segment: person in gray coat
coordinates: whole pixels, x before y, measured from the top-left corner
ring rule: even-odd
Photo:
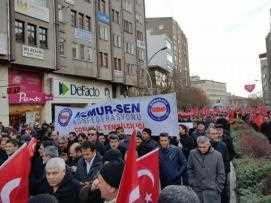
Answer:
[[[223,159],[221,153],[217,151],[212,148],[208,137],[204,136],[197,137],[197,149],[191,150],[189,158],[187,167],[189,184],[193,190],[197,193],[201,203],[221,203],[221,197],[220,195],[223,190],[224,185],[225,181],[225,173]]]

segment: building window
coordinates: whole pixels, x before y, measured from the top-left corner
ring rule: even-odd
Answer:
[[[121,59],[115,58],[114,59],[114,70],[122,71],[121,70]]]
[[[32,24],[28,24],[27,26],[28,34],[28,44],[33,46],[37,45],[37,30],[36,26]]]
[[[140,31],[137,31],[137,40],[142,41],[144,40],[143,35],[144,34]]]
[[[128,12],[132,13],[133,12],[133,8],[132,1],[130,0],[124,0],[124,9]]]
[[[126,53],[133,55],[134,55],[135,51],[133,50],[135,50],[134,45],[133,43],[127,42],[126,43]]]
[[[80,13],[78,15],[78,21],[79,27],[80,29],[84,29],[84,15]]]
[[[88,47],[86,47],[86,52],[85,50],[86,55],[85,58],[86,56],[85,60],[92,62],[93,60],[93,52],[92,48]]]
[[[136,13],[136,23],[141,24],[143,24],[143,18],[140,14]]]
[[[107,53],[99,52],[98,57],[98,62],[99,66],[108,68],[108,54]]]
[[[60,55],[64,55],[64,40],[60,40],[59,45],[59,53]]]
[[[102,39],[108,41],[109,39],[109,30],[107,26],[108,25],[100,24],[99,25],[99,35],[100,39]]]
[[[79,49],[77,44],[73,44],[72,47],[72,57],[75,59],[79,59]]]
[[[118,24],[120,24],[120,15],[119,11],[117,11],[113,9],[112,10],[112,21]]]
[[[84,45],[80,45],[80,56],[81,60],[85,60],[85,54],[84,53],[85,49]]]
[[[48,32],[46,28],[40,27],[39,28],[39,38],[40,48],[44,48],[44,49],[48,48]]]
[[[126,66],[126,74],[131,75],[135,74],[134,73],[135,65],[133,64],[127,63]]]
[[[168,62],[173,63],[173,57],[169,54],[167,54],[167,58]]]
[[[19,42],[24,43],[25,39],[24,40],[25,34],[25,26],[24,22],[16,20],[15,21],[15,37],[17,42]]]
[[[105,0],[98,0],[98,10],[103,13],[106,13],[106,5]]]
[[[75,27],[77,26],[76,15],[76,11],[72,10],[71,11],[71,24],[74,28]]]
[[[113,45],[116,47],[121,48],[121,36],[120,35],[114,34],[113,37]]]
[[[133,34],[133,24],[130,22],[126,20],[123,21],[124,27],[124,31],[128,33]]]
[[[85,30],[90,31],[91,31],[91,18],[87,16],[85,16]]]
[[[145,57],[145,54],[144,49],[138,48],[137,51],[138,58],[140,61],[144,61]]]

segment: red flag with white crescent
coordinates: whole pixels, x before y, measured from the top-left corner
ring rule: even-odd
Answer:
[[[159,168],[159,148],[149,153],[138,159],[136,159],[136,132],[133,132],[129,145],[127,157],[125,166],[117,198],[117,203],[157,203],[159,198],[160,185]]]
[[[117,203],[139,203],[140,194],[138,181],[137,172],[138,167],[137,164],[136,157],[137,159],[136,148],[136,132],[135,130],[132,134],[128,148],[126,163],[124,169],[120,185],[120,187],[117,198]]]
[[[141,202],[150,203],[158,203],[159,197],[160,186],[159,165],[159,149],[157,149],[137,159],[138,165],[138,175],[140,192],[140,196]]]
[[[29,175],[31,168],[31,159],[34,153],[37,140],[33,138],[28,145],[26,144],[22,145],[8,160],[1,165],[0,170],[0,203],[27,203],[29,200]]]

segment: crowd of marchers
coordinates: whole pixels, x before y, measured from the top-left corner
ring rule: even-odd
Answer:
[[[30,175],[30,203],[36,202],[83,203],[117,202],[116,200],[125,163],[130,136],[124,133],[124,129],[120,127],[106,135],[98,132],[93,128],[86,133],[77,134],[72,132],[65,136],[59,136],[53,126],[45,123],[41,125],[37,124],[30,130],[28,126],[24,125],[17,129],[5,127],[0,122],[0,165],[4,163],[22,144],[30,141],[33,136],[38,140],[36,151],[32,160],[32,167]],[[164,203],[176,202],[197,203],[229,203],[230,194],[229,185],[230,162],[235,156],[230,130],[230,125],[226,118],[220,117],[207,122],[203,121],[195,122],[193,128],[189,129],[184,125],[179,125],[180,135],[169,135],[166,129],[158,135],[152,135],[152,131],[146,128],[137,133],[137,156],[141,157],[159,147],[159,159],[161,191],[159,202]]]

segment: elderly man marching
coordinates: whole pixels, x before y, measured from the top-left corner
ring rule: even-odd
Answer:
[[[225,181],[225,173],[223,159],[221,153],[217,151],[212,148],[208,137],[204,136],[197,137],[197,149],[192,150],[189,157],[188,162],[187,171],[188,169],[188,176],[189,184],[192,188],[197,194],[199,198],[201,203],[221,203],[221,193],[223,189]]]

